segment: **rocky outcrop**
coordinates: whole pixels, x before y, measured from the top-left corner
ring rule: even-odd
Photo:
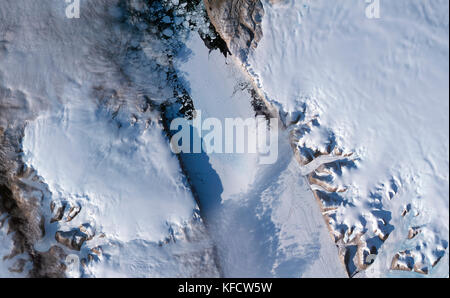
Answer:
[[[21,150],[20,144],[23,134],[23,125],[16,127],[9,125],[5,127],[0,125],[0,215],[6,214],[8,233],[12,233],[13,247],[9,255],[4,256],[0,256],[5,259],[10,259],[14,261],[13,265],[8,269],[12,272],[21,273],[24,269],[27,262],[32,262],[32,268],[28,275],[32,277],[64,277],[64,266],[63,264],[64,254],[62,250],[57,248],[52,248],[46,252],[40,252],[34,249],[34,244],[43,237],[45,233],[44,224],[44,217],[42,213],[42,201],[44,195],[41,190],[26,182],[34,177],[34,170],[25,167],[20,158]],[[1,109],[2,113],[13,115],[14,109],[7,109],[8,105],[3,105]],[[5,103],[1,97],[0,102]],[[34,181],[37,185],[40,181]]]
[[[424,274],[428,274],[428,267],[422,263],[416,261],[415,258],[414,254],[412,254],[409,250],[405,250],[405,251],[398,252],[393,258],[391,264],[391,270],[408,271],[413,271],[417,273]]]
[[[207,12],[211,22],[214,26],[221,37],[226,43],[231,53],[239,58],[244,63],[247,59],[248,55],[251,50],[256,48],[263,35],[262,28],[262,19],[264,15],[264,9],[260,0],[204,0]]]
[[[78,229],[71,229],[73,230],[67,232],[61,231],[56,232],[55,236],[55,240],[59,243],[67,247],[72,250],[80,251],[81,248],[84,243],[87,239],[87,236]]]
[[[40,252],[34,249],[34,244],[42,238],[45,233],[42,206],[43,198],[47,190],[45,185],[39,180],[34,170],[26,167],[22,160],[22,148],[21,144],[26,121],[34,119],[37,112],[46,108],[43,100],[39,98],[30,99],[26,92],[6,86],[2,79],[4,75],[0,69],[0,215],[2,219],[0,226],[7,225],[8,233],[12,234],[13,247],[9,254],[0,258],[13,260],[13,265],[9,268],[10,272],[20,273],[24,271],[27,262],[32,262],[32,268],[29,272],[30,277],[60,277],[64,276],[61,251],[57,249],[51,249],[46,252]],[[4,38],[5,32],[0,27],[0,43],[7,47],[12,38]]]

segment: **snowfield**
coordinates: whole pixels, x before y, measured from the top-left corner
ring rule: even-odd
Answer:
[[[54,113],[49,116],[41,116],[27,127],[23,143],[26,163],[38,170],[38,174],[44,178],[52,194],[52,201],[60,205],[81,206],[80,214],[68,224],[59,224],[57,229],[70,230],[83,225],[94,238],[88,241],[83,249],[87,255],[90,249],[101,245],[106,265],[92,266],[92,276],[191,276],[197,268],[184,269],[174,261],[172,267],[157,265],[164,260],[172,264],[173,260],[167,256],[169,249],[181,250],[170,246],[182,246],[191,251],[213,248],[207,238],[194,235],[199,243],[189,244],[176,244],[171,242],[193,233],[202,223],[197,214],[195,201],[179,167],[177,158],[170,150],[168,142],[161,127],[151,119],[157,115],[149,115],[149,122],[138,122],[131,126],[120,126],[120,122],[113,121],[105,111],[97,110],[95,106],[88,103],[73,90],[70,94],[72,98],[62,111]],[[40,248],[48,250],[44,245],[52,243],[50,239],[44,238]],[[55,229],[51,224],[48,230]],[[168,245],[167,249],[159,248]],[[141,262],[143,268],[138,267]]]
[[[165,238],[170,223],[181,224],[191,216],[196,206],[193,198],[184,182],[175,156],[171,153],[161,127],[154,123],[149,124],[148,128],[143,127],[146,123],[139,123],[132,127],[118,127],[118,123],[111,121],[92,105],[73,97],[63,111],[46,117],[41,116],[27,127],[23,143],[26,163],[36,168],[48,185],[53,195],[66,200],[85,201],[81,203],[88,213],[92,212],[101,225],[104,232],[115,238],[126,242],[142,238],[156,242]],[[166,192],[170,189],[170,195]]]
[[[195,189],[199,196],[200,204],[211,235],[217,246],[219,254],[219,261],[225,277],[345,277],[345,271],[329,238],[328,231],[320,215],[320,211],[309,189],[291,149],[287,132],[280,129],[278,140],[279,151],[277,160],[274,164],[262,165],[258,162],[258,154],[219,154],[213,153],[206,155],[186,154],[182,156],[183,163]],[[251,84],[231,58],[226,60],[217,50],[209,53],[198,36],[193,35],[186,44],[191,52],[187,59],[180,57],[176,64],[176,68],[189,84],[189,89],[196,109],[201,111],[203,118],[213,117],[219,119],[240,117],[245,119],[254,117],[250,93]]]
[[[340,204],[331,220],[335,229],[378,230],[380,220],[392,226],[393,230],[385,244],[381,246],[378,257],[368,275],[375,276],[406,275],[402,273],[390,271],[391,262],[396,252],[408,250],[413,256],[415,264],[420,264],[434,276],[448,276],[449,168],[449,83],[449,26],[448,1],[380,1],[380,19],[368,19],[365,13],[367,4],[363,1],[295,1],[287,0],[272,4],[264,2],[266,12],[263,22],[264,37],[246,66],[269,101],[277,106],[285,123],[298,133],[297,147],[306,159],[311,160],[310,152],[324,152],[330,143],[344,153],[353,153],[353,165],[317,174],[334,187],[348,190],[339,195],[339,200],[348,202],[347,207]],[[407,239],[410,227],[420,228],[421,232],[412,240]],[[300,129],[309,121],[315,121],[306,134]],[[306,117],[302,121],[292,124],[299,116]],[[443,257],[437,266],[432,268],[435,261]],[[404,210],[409,210],[406,216],[401,215]]]
[[[69,267],[66,274],[73,277],[167,277],[218,276],[212,243],[199,216],[197,205],[176,157],[170,150],[169,143],[161,123],[161,115],[153,107],[171,97],[172,92],[166,80],[167,60],[163,43],[154,36],[148,36],[144,39],[116,20],[122,16],[115,3],[108,1],[97,1],[83,5],[84,17],[74,22],[64,17],[65,2],[48,0],[39,2],[19,1],[7,1],[1,3],[2,25],[9,30],[0,62],[0,81],[2,86],[23,92],[25,104],[37,116],[27,122],[23,140],[23,160],[30,169],[36,169],[36,174],[23,182],[35,185],[42,194],[40,204],[45,220],[45,237],[35,244],[35,249],[44,252],[56,244],[64,249],[69,258],[61,261],[77,260],[76,266]],[[1,229],[2,257],[13,246],[4,233],[6,226]],[[1,261],[1,275],[6,276],[11,262]],[[145,50],[138,51],[127,50],[129,45],[139,46],[141,42]]]
[[[262,26],[263,35],[256,48],[241,57],[227,56],[213,48],[216,36],[209,24],[203,4],[181,0],[141,1],[81,0],[81,19],[66,19],[64,0],[0,0],[0,118],[0,138],[5,134],[18,135],[18,160],[24,163],[17,179],[22,200],[36,202],[36,210],[27,211],[36,223],[42,215],[45,233],[29,242],[33,250],[42,254],[60,248],[54,266],[66,265],[65,275],[69,277],[449,277],[449,6],[448,0],[380,0],[380,18],[367,18],[367,2],[360,0],[263,0]],[[262,129],[278,134],[276,162],[262,165],[263,154],[173,153],[170,146],[170,122],[174,116],[198,119],[254,118],[275,117],[275,122]],[[24,277],[34,270],[30,250],[6,259],[14,249],[14,231],[10,231],[9,214],[0,214],[0,277]]]

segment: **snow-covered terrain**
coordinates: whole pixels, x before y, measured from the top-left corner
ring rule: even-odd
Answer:
[[[127,127],[128,121],[112,120],[107,112],[100,109],[72,90],[69,101],[60,112],[54,112],[50,115],[41,116],[27,127],[23,143],[26,163],[38,169],[38,174],[44,178],[52,194],[52,201],[58,205],[79,206],[82,211],[68,224],[59,224],[58,229],[68,231],[84,225],[90,237],[100,237],[87,242],[83,249],[87,252],[100,244],[104,253],[112,255],[110,262],[118,264],[111,265],[110,272],[97,271],[99,266],[92,267],[94,276],[121,276],[182,276],[186,274],[176,264],[172,270],[169,265],[165,269],[158,268],[168,252],[158,246],[171,245],[171,237],[177,237],[184,231],[191,234],[192,225],[196,220],[201,221],[195,213],[196,204],[192,195],[184,180],[176,156],[171,153],[168,142],[160,125],[158,125],[156,115],[148,114],[146,121],[139,121]],[[128,258],[134,258],[133,250],[143,251],[144,256],[135,256],[143,260],[136,264],[129,264],[134,270],[121,268]],[[200,243],[187,245],[186,250],[207,249],[209,244],[207,238]],[[41,249],[47,250],[51,239],[43,238]],[[50,231],[57,228],[51,225],[46,230]],[[109,251],[118,250],[118,257]],[[52,238],[52,233],[48,233],[48,238]],[[143,268],[138,267],[142,261]]]
[[[345,273],[336,253],[334,246],[329,239],[328,231],[320,215],[320,211],[294,157],[287,132],[280,130],[278,146],[279,153],[276,163],[268,165],[260,165],[257,154],[186,154],[182,156],[183,163],[195,189],[198,193],[203,213],[212,237],[216,244],[219,252],[219,261],[224,275],[230,277],[344,277]],[[240,118],[245,119],[255,117],[255,112],[251,106],[250,83],[231,59],[225,59],[218,50],[209,53],[198,36],[193,35],[186,45],[192,53],[187,59],[180,59],[176,64],[177,69],[189,84],[190,93],[196,109],[200,111],[203,119],[211,117],[221,119],[223,124],[225,118]]]
[[[23,147],[23,159],[27,166],[36,170],[38,174],[24,179],[24,183],[33,184],[42,195],[40,201],[45,221],[45,235],[33,248],[44,252],[54,245],[63,246],[68,256],[82,262],[66,272],[69,276],[174,277],[217,276],[212,243],[198,214],[198,207],[179,165],[177,157],[171,152],[161,121],[161,115],[153,107],[171,97],[172,92],[166,80],[167,59],[166,46],[155,36],[147,35],[146,40],[118,21],[122,13],[112,1],[98,1],[82,6],[84,13],[80,20],[66,19],[64,1],[1,1],[2,25],[9,30],[1,62],[1,85],[24,94],[26,104],[33,106],[36,117],[29,121],[24,132]],[[2,257],[10,249],[12,244],[2,230]],[[5,275],[11,264],[4,262],[0,272]],[[133,51],[130,46],[139,47],[140,43],[146,48],[141,51]],[[36,104],[44,102],[43,109]]]
[[[83,277],[422,277],[449,277],[449,100],[449,3],[445,0],[380,0],[380,18],[367,18],[367,2],[360,0],[266,0],[251,6],[239,0],[240,16],[224,20],[223,10],[214,12],[217,33],[222,32],[225,41],[220,39],[210,24],[202,1],[170,0],[103,0],[81,1],[81,19],[67,19],[65,0],[0,0],[0,163],[0,195],[0,277],[54,276]],[[197,120],[213,118],[223,124],[226,118],[264,119],[267,124],[262,131],[278,133],[275,162],[262,164],[263,153],[219,153],[173,154],[170,142],[170,121],[175,117]],[[228,48],[234,52],[246,47],[241,54],[225,57],[224,42],[235,43]],[[6,211],[19,209],[19,220]],[[19,231],[22,218],[27,232]],[[239,21],[252,28],[240,27]]]
[[[0,218],[0,255],[2,258],[0,268],[0,278],[13,277],[24,277],[24,274],[21,272],[15,272],[7,269],[10,268],[14,268],[14,259],[6,259],[8,258],[3,259],[3,257],[10,255],[13,248],[13,244],[12,235],[8,233],[8,223],[6,219],[7,215],[3,214]]]
[[[413,256],[412,264],[425,269],[433,276],[448,276],[449,168],[449,113],[449,39],[448,1],[424,1],[416,0],[380,1],[380,18],[367,19],[365,1],[329,1],[285,0],[272,4],[265,0],[265,16],[263,20],[264,37],[247,64],[247,68],[272,104],[278,107],[283,120],[295,133],[299,153],[307,162],[331,149],[338,152],[355,153],[343,163],[329,163],[317,171],[310,181],[326,187],[315,186],[324,206],[331,200],[335,201],[327,219],[338,237],[343,233],[360,232],[387,238],[386,244],[375,244],[379,256],[368,274],[380,276],[405,274],[390,271],[391,262],[397,252],[408,250]],[[421,231],[412,239],[408,239],[408,230],[414,227]],[[434,269],[433,263],[443,257]]]

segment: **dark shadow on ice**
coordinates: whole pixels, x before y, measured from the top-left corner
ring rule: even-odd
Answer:
[[[222,203],[220,212],[212,220],[213,228],[219,234],[213,235],[218,247],[223,270],[226,275],[236,277],[299,277],[320,255],[319,234],[311,234],[309,243],[297,243],[284,246],[280,242],[281,230],[274,224],[273,215],[273,208],[264,208],[264,199],[270,200],[273,205],[279,204],[280,197],[278,196],[286,190],[287,185],[278,182],[289,166],[291,158],[279,158],[276,164],[260,166],[257,177],[248,191],[235,197],[229,198]],[[288,157],[292,152],[288,142],[280,140],[280,156]],[[301,195],[294,193],[288,193],[295,199],[301,200]],[[295,179],[304,179],[300,175]],[[288,218],[282,220],[288,224]]]
[[[210,163],[209,156],[203,151],[200,153],[181,153],[177,156],[179,157],[181,166],[186,175],[189,184],[200,208],[200,213],[206,224],[209,224],[209,219],[208,214],[215,213],[219,209],[221,202],[221,196],[223,192],[223,185],[217,173],[212,167]],[[172,119],[184,116],[178,111],[182,108],[179,104],[174,104],[163,107],[162,112],[164,119],[165,130],[169,134],[169,138],[178,131],[170,131],[170,123]],[[193,148],[193,139],[198,137],[196,130],[191,127],[190,126],[192,138],[190,140],[190,147]]]
[[[209,223],[208,214],[213,214],[218,212],[221,202],[221,196],[223,192],[223,188],[221,180],[217,173],[212,167],[209,161],[209,156],[203,152],[198,154],[181,154],[181,160],[184,168],[188,175],[190,183],[195,193],[198,198],[198,202],[202,216],[206,220],[207,224]]]

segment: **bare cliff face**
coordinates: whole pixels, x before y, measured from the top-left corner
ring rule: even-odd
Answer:
[[[225,41],[231,53],[239,58],[242,62],[246,61],[250,50],[256,48],[263,35],[261,25],[264,14],[263,6],[260,0],[204,0],[205,6],[210,20],[223,40]]]
[[[62,261],[65,256],[64,252],[56,247],[52,247],[46,252],[39,252],[33,246],[45,235],[44,222],[44,217],[42,213],[42,206],[43,192],[37,185],[44,185],[35,176],[34,170],[27,168],[21,160],[21,140],[23,136],[23,122],[16,126],[11,124],[6,126],[0,125],[0,216],[3,215],[3,219],[0,223],[0,227],[8,223],[8,233],[11,233],[14,246],[10,254],[2,257],[13,260],[13,264],[8,271],[22,273],[27,262],[31,262],[32,267],[28,275],[32,277],[63,277],[65,268]],[[6,105],[7,98],[0,96],[0,114],[3,120],[7,118],[5,114],[12,116],[16,115],[14,106]]]

